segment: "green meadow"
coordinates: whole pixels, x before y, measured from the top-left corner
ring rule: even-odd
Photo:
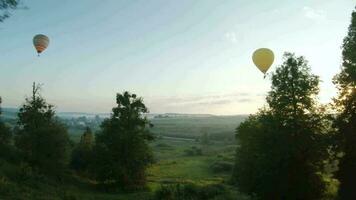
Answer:
[[[227,187],[239,199],[248,199],[243,195],[238,193],[235,188],[229,184],[235,155],[236,145],[234,138],[234,131],[237,126],[246,116],[210,116],[208,117],[189,117],[155,118],[150,121],[154,126],[151,130],[156,137],[154,141],[150,143],[154,154],[154,163],[147,169],[147,185],[144,190],[136,191],[107,191],[103,188],[98,187],[96,183],[79,175],[64,177],[62,181],[66,184],[57,185],[53,180],[47,179],[39,180],[25,179],[23,182],[13,181],[13,179],[4,178],[0,180],[0,186],[4,186],[0,190],[8,190],[2,193],[10,194],[11,198],[23,199],[41,197],[47,197],[44,199],[91,199],[95,200],[148,199],[163,185],[184,184],[190,183],[201,186],[216,184],[221,184]],[[10,173],[18,174],[17,172],[23,170],[23,166],[16,166],[8,163],[2,160],[0,167],[2,172],[7,174]],[[73,144],[77,143],[84,130],[77,128],[69,128],[69,134]],[[208,136],[208,140],[206,144],[202,142],[201,137],[205,132]],[[24,177],[26,177],[28,172],[24,172]],[[5,195],[3,198],[8,199]]]

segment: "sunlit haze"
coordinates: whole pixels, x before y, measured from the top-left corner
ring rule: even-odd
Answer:
[[[347,31],[355,1],[349,0],[306,0],[294,1],[206,0],[193,1],[189,0],[172,1],[160,0],[151,1],[121,0],[96,1],[92,0],[77,0],[74,5],[70,0],[55,1],[25,0],[21,2],[29,9],[21,9],[14,11],[12,16],[0,25],[0,94],[3,99],[2,107],[19,107],[24,101],[24,97],[31,94],[32,81],[43,84],[42,95],[50,103],[56,105],[57,111],[109,112],[115,104],[115,93],[127,90],[143,97],[145,102],[151,113],[200,113],[225,115],[254,113],[265,104],[265,96],[270,87],[270,78],[263,79],[263,74],[252,64],[251,55],[256,48],[267,47],[275,52],[275,61],[269,72],[280,66],[283,52],[289,51],[306,57],[314,73],[322,79],[320,97],[321,102],[327,103],[336,92],[331,78],[339,71],[341,62],[341,45]],[[40,33],[48,35],[50,42],[48,49],[38,58],[31,41],[33,36]]]

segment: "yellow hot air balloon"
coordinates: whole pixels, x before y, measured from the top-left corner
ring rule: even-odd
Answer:
[[[42,51],[43,52],[48,46],[49,44],[49,39],[46,35],[40,34],[36,35],[35,35],[33,39],[33,44],[38,54],[38,57]]]
[[[254,63],[260,71],[266,75],[266,73],[272,64],[274,60],[274,55],[272,51],[270,49],[266,48],[259,48],[261,49],[257,49],[253,54],[252,59]]]

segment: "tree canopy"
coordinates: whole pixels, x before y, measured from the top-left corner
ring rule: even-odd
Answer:
[[[26,161],[41,173],[52,175],[58,175],[62,173],[67,162],[67,149],[69,140],[66,128],[55,117],[55,112],[52,105],[46,103],[45,99],[40,96],[40,86],[34,83],[31,97],[26,99],[18,114],[18,126],[16,129],[16,137],[15,143],[17,147],[22,153]]]
[[[2,22],[7,18],[11,15],[10,14],[9,10],[13,10],[17,8],[19,4],[19,0],[0,0],[0,22]]]
[[[87,173],[90,164],[92,160],[92,148],[94,143],[94,139],[93,134],[90,128],[88,127],[87,126],[85,131],[82,135],[79,144],[76,145],[72,151],[71,160],[71,167],[79,172]]]
[[[334,100],[334,108],[337,114],[333,122],[334,127],[336,130],[336,145],[338,149],[343,155],[340,160],[339,169],[337,176],[340,182],[339,197],[341,199],[356,199],[356,190],[354,189],[356,182],[356,175],[355,171],[356,167],[356,93],[356,17],[356,10],[352,14],[351,23],[349,27],[348,33],[344,40],[342,47],[342,61],[341,72],[334,77],[334,83],[338,90],[338,96]]]
[[[237,149],[235,169],[233,178],[241,190],[249,194],[256,195],[260,198],[267,199],[321,199],[325,188],[325,184],[320,173],[323,169],[323,162],[327,157],[326,134],[324,121],[316,103],[315,98],[319,90],[318,88],[319,78],[311,73],[306,60],[302,57],[297,57],[293,54],[287,52],[284,56],[284,63],[271,75],[272,83],[271,90],[266,98],[268,106],[255,115],[251,116],[236,129],[236,136],[240,146]]]
[[[11,137],[11,133],[10,128],[6,126],[4,122],[1,121],[1,113],[2,115],[1,106],[2,100],[0,96],[0,146],[2,145],[6,145],[10,143]]]
[[[95,164],[94,165],[96,178],[100,181],[105,182],[110,182],[125,188],[136,187],[140,187],[145,185],[146,179],[145,171],[147,167],[153,160],[152,152],[147,142],[148,141],[154,139],[148,129],[150,125],[149,121],[142,115],[148,112],[148,110],[144,104],[142,98],[138,98],[135,94],[131,94],[128,92],[121,93],[117,94],[116,99],[117,106],[112,109],[112,113],[110,118],[103,121],[101,125],[101,132],[96,135],[96,143],[94,149]]]

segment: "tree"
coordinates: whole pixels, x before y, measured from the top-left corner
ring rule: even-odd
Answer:
[[[72,168],[78,171],[87,173],[88,168],[91,161],[93,141],[93,135],[91,130],[88,126],[85,131],[81,137],[81,139],[78,145],[73,149],[72,153],[71,164]]]
[[[206,146],[210,144],[211,144],[210,139],[210,137],[208,133],[207,132],[203,132],[201,136],[201,145]]]
[[[17,8],[19,4],[19,0],[0,0],[0,11],[3,11],[1,12],[0,13],[0,22],[2,22],[7,18],[10,16],[9,10],[13,10]]]
[[[0,120],[0,146],[7,145],[10,143],[11,139],[11,133],[10,128],[5,125],[4,122],[1,121],[1,117]],[[0,96],[0,118],[2,113],[1,110],[1,106],[2,100]]]
[[[334,77],[334,83],[338,90],[338,96],[334,100],[334,108],[337,112],[337,115],[333,121],[334,128],[336,129],[337,143],[338,150],[344,154],[340,159],[339,164],[339,169],[336,175],[340,182],[339,195],[339,199],[356,199],[356,192],[355,188],[356,180],[356,145],[355,147],[356,141],[356,53],[356,11],[353,11],[351,21],[348,32],[348,34],[345,38],[343,43],[342,58],[343,61],[340,73]]]
[[[33,83],[33,89],[31,98],[26,98],[25,102],[18,112],[18,122],[15,141],[16,146],[22,153],[26,162],[27,162],[35,169],[44,174],[51,175],[60,175],[63,171],[67,163],[67,148],[69,140],[66,128],[55,117],[55,112],[52,105],[46,103],[46,102],[39,94],[40,86]]]
[[[153,137],[148,129],[150,125],[149,121],[142,115],[149,112],[144,104],[142,98],[138,98],[135,94],[131,94],[127,91],[122,94],[117,94],[116,99],[117,106],[112,109],[113,112],[110,118],[103,121],[101,125],[101,132],[96,135],[96,143],[94,149],[94,157],[95,159],[93,169],[95,177],[98,181],[118,185],[123,188],[141,187],[145,185],[146,179],[145,171],[147,167],[153,160],[152,152],[147,142],[153,139]]]
[[[91,129],[88,127],[86,127],[86,129],[82,136],[81,137],[80,143],[84,148],[88,148],[88,149],[92,147],[93,143],[93,135]]]
[[[237,150],[233,179],[242,191],[263,199],[321,199],[325,189],[325,184],[322,177],[323,166],[323,162],[328,156],[326,138],[327,140],[325,117],[318,108],[315,98],[318,92],[319,77],[311,74],[306,60],[302,57],[297,57],[293,54],[287,52],[284,56],[284,62],[272,75],[272,85],[271,90],[266,99],[269,106],[264,109],[260,110],[258,114],[251,116],[244,122],[240,124],[236,131],[236,136],[239,143]]]

